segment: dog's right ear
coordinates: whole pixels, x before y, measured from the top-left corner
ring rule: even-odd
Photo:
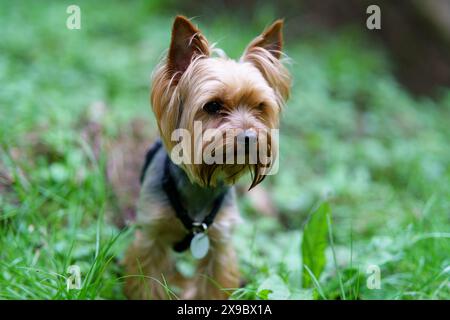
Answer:
[[[172,77],[176,80],[178,80],[188,67],[195,56],[209,56],[209,46],[206,38],[201,33],[196,26],[194,26],[185,16],[177,16],[175,19],[172,30],[171,42],[167,62],[170,75]]]

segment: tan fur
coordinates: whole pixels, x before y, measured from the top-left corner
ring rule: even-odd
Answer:
[[[177,17],[173,25],[171,44],[168,55],[154,71],[151,93],[151,102],[164,146],[169,154],[176,143],[171,140],[172,131],[182,128],[192,132],[194,121],[202,121],[203,131],[212,128],[226,131],[232,129],[244,130],[249,129],[262,133],[278,128],[280,111],[289,95],[290,75],[279,59],[282,54],[282,20],[277,21],[249,44],[239,62],[222,56],[211,55],[218,50],[210,47],[206,39],[190,21],[183,17]],[[238,265],[231,243],[232,227],[240,220],[236,204],[222,208],[208,231],[212,247],[206,257],[199,262],[195,279],[184,279],[175,268],[172,251],[172,245],[187,233],[170,205],[142,192],[138,214],[138,222],[141,227],[127,253],[125,261],[127,277],[125,290],[128,297],[136,299],[166,299],[171,297],[162,284],[166,282],[180,288],[180,298],[214,299],[227,297],[230,289],[237,288],[239,283]],[[218,180],[224,178],[227,183],[232,184],[249,170],[253,175],[252,188],[264,179],[259,165],[207,165],[203,164],[183,164],[183,168],[192,182],[205,186],[215,186]],[[203,108],[206,103],[218,100],[224,105],[219,116],[206,113]],[[263,134],[257,138],[267,140],[269,151],[275,158],[277,147],[274,142]],[[227,137],[220,145],[226,147],[235,141],[236,136]],[[202,145],[202,149],[221,147],[211,143]],[[198,143],[193,136],[193,141],[187,142],[193,144]]]
[[[196,32],[191,36],[198,40],[193,49],[190,63],[180,76],[180,71],[173,71],[173,63],[170,59],[172,55],[170,51],[167,59],[163,60],[154,72],[151,99],[153,110],[158,122],[160,133],[167,150],[171,151],[175,143],[171,139],[171,133],[178,128],[183,128],[192,132],[194,121],[199,119],[203,124],[203,130],[210,128],[215,128],[227,130],[231,128],[255,128],[263,131],[270,129],[278,128],[278,115],[281,111],[284,103],[289,96],[290,82],[290,75],[278,58],[281,54],[281,31],[282,21],[279,20],[261,35],[251,42],[238,62],[222,57],[212,57],[210,54],[213,50],[207,46],[206,38],[200,34],[198,29],[193,26],[186,28]],[[216,177],[205,177],[206,173],[213,171],[211,167],[206,167],[202,165],[186,165],[185,169],[191,178],[200,184],[215,184]],[[219,121],[205,114],[202,109],[205,103],[218,98],[224,102],[228,114]],[[250,168],[241,166],[237,168],[228,166],[216,171],[224,171],[230,178],[228,182],[233,183]],[[259,176],[256,167],[252,187],[261,182],[263,177]],[[277,41],[277,45],[271,45],[267,40]],[[183,111],[184,108],[189,108],[189,112]],[[174,32],[178,24],[174,23]],[[277,150],[275,145],[270,150]],[[172,44],[175,38],[173,33],[172,38]]]

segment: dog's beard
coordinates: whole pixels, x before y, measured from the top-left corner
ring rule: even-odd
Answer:
[[[202,158],[202,163],[190,166],[190,172],[202,185],[211,187],[215,186],[222,181],[227,184],[234,184],[245,174],[250,173],[252,183],[251,184],[249,190],[262,182],[273,163],[276,156],[275,149],[270,135],[265,132],[259,132],[257,141],[252,148],[251,146],[249,152],[245,152],[245,147],[237,141],[236,136],[210,141],[204,142],[196,152],[202,152],[202,157],[211,157],[209,160]]]
[[[233,165],[221,164],[214,164],[212,165],[199,165],[199,175],[203,185],[210,187],[215,186],[219,181],[223,181],[227,184],[235,184],[238,179],[244,175],[249,172],[252,177],[252,183],[249,189],[251,189],[264,180],[265,176],[261,174],[262,170],[260,165],[256,164]]]

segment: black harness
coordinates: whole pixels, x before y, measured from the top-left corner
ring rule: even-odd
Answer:
[[[170,168],[171,160],[168,154],[167,154],[165,159],[164,170],[162,181],[162,186],[177,217],[182,222],[188,233],[182,240],[174,244],[173,249],[177,252],[182,252],[189,248],[192,239],[197,232],[205,232],[213,222],[217,214],[223,203],[223,201],[228,190],[223,191],[214,201],[212,208],[209,214],[200,222],[192,220],[187,211],[183,206],[180,200],[180,196],[173,177],[170,173]],[[162,146],[162,142],[158,139],[147,152],[145,162],[141,174],[140,180],[142,185],[145,176],[146,170],[151,163],[156,153]]]

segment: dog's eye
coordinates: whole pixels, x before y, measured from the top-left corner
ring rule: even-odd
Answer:
[[[213,101],[206,103],[203,108],[204,110],[210,114],[215,114],[220,113],[218,112],[222,109],[222,105],[220,102],[216,101]]]

